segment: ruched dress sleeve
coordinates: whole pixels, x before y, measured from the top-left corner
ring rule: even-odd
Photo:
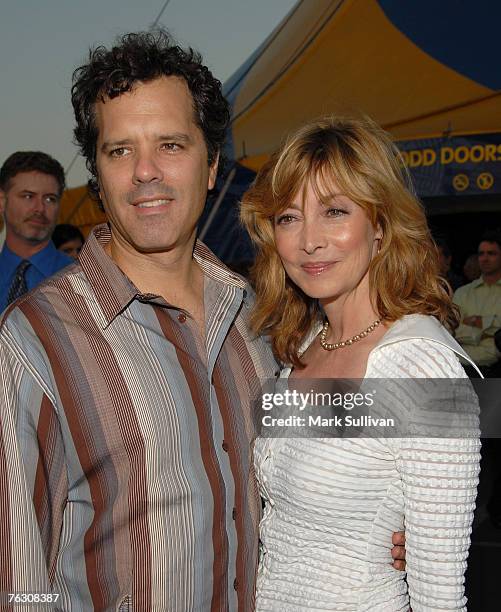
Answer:
[[[392,365],[391,377],[412,379],[417,383],[422,382],[422,392],[406,393],[404,385],[400,386],[401,392],[407,396],[399,399],[414,427],[414,436],[390,439],[402,485],[406,539],[407,579],[412,612],[465,611],[464,576],[466,568],[478,481],[480,454],[479,410],[477,398],[454,352],[440,343],[427,340],[408,340],[403,343],[381,347],[379,358]],[[438,379],[449,379],[441,384]],[[431,381],[417,379],[436,379]]]

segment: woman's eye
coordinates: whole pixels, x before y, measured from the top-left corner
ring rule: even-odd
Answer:
[[[346,214],[346,211],[342,209],[331,207],[326,209],[326,216],[333,217],[337,217]]]
[[[288,214],[284,214],[279,216],[276,220],[276,224],[278,225],[282,225],[287,224],[293,222],[295,218],[293,215]]]

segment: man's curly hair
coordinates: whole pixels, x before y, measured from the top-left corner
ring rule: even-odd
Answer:
[[[163,76],[176,76],[184,79],[192,95],[195,121],[203,133],[208,152],[209,166],[221,150],[230,118],[229,106],[222,94],[221,84],[202,63],[201,55],[190,48],[185,50],[176,44],[167,31],[158,30],[154,32],[129,33],[121,37],[116,45],[109,50],[103,46],[90,50],[88,63],[77,68],[73,74],[72,100],[76,121],[74,132],[76,142],[86,160],[87,168],[93,177],[89,181],[89,188],[94,195],[98,197],[96,158],[96,148],[98,133],[94,110],[97,100],[111,99],[131,90],[137,82],[148,82]]]

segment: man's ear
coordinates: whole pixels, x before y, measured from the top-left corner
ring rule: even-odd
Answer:
[[[208,190],[212,190],[214,188],[217,176],[218,167],[220,155],[219,152],[218,152],[209,168],[208,186]]]
[[[5,191],[0,189],[0,214],[3,214],[5,209],[6,196],[6,192]]]

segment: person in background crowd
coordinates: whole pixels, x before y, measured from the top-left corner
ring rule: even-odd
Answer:
[[[478,255],[479,254],[475,253],[468,256],[464,264],[463,269],[463,273],[467,283],[469,283],[479,278],[481,273],[478,261]]]
[[[23,151],[12,154],[4,163],[0,170],[0,211],[3,215],[6,228],[5,242],[0,253],[0,313],[9,304],[24,293],[38,285],[41,281],[57,272],[71,263],[72,259],[57,250],[51,240],[59,209],[60,201],[65,185],[64,170],[57,160],[42,152]]]
[[[501,363],[500,359],[501,335],[501,232],[499,229],[485,232],[479,244],[477,258],[481,276],[468,284],[458,289],[454,295],[454,302],[459,306],[461,314],[461,325],[456,331],[456,337],[465,350],[479,366],[484,376],[496,378],[501,378]],[[482,452],[487,474],[491,474],[492,486],[490,498],[487,504],[487,509],[491,522],[496,529],[501,529],[501,440],[497,438],[485,439]],[[471,376],[476,376],[470,368],[466,368]]]
[[[71,224],[58,224],[54,229],[52,236],[52,240],[55,246],[58,250],[75,259],[76,260],[85,240],[83,235],[77,227]]]
[[[443,238],[437,238],[435,241],[438,249],[439,259],[440,273],[449,283],[454,292],[459,287],[464,284],[464,280],[462,276],[453,270],[451,266],[452,262],[452,255],[447,241]]]
[[[481,273],[481,277],[457,289],[454,295],[453,301],[460,309],[461,319],[459,327],[455,330],[455,337],[474,362],[479,366],[485,376],[492,376],[491,369],[497,365],[498,355],[494,341],[494,335],[501,327],[501,232],[497,230],[485,232],[480,242],[478,250],[478,261]]]

